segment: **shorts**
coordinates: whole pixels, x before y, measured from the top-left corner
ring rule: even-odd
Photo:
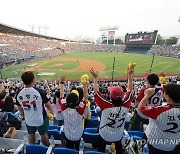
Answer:
[[[49,120],[47,117],[44,121],[44,123],[40,126],[30,126],[26,124],[27,130],[29,135],[30,134],[35,134],[36,130],[37,132],[37,129],[40,135],[45,135],[43,134],[47,133],[49,126]]]

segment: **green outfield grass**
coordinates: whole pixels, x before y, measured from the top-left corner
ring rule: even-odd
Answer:
[[[33,61],[33,62],[27,64],[23,64],[7,67],[1,70],[3,78],[20,78],[21,73],[23,72],[24,68],[27,68],[29,64],[32,64],[37,63],[35,67],[39,67],[39,71],[35,71],[36,78],[39,80],[59,79],[59,78],[62,74],[66,75],[68,79],[79,79],[82,74],[87,73],[89,74],[89,72],[75,71],[77,72],[65,72],[62,70],[67,70],[79,67],[79,63],[74,61],[70,62],[60,61],[58,61],[58,58],[80,58],[94,60],[102,62],[105,66],[105,70],[100,72],[99,73],[99,77],[102,78],[111,78],[112,74],[112,69],[113,59],[115,56],[115,68],[114,77],[117,78],[115,77],[125,76],[125,71],[127,67],[130,62],[137,63],[137,65],[135,69],[135,75],[143,75],[149,71],[152,59],[152,55],[132,54],[127,53],[105,52],[107,53],[99,52],[78,52],[76,53],[69,53],[58,57],[54,57],[50,59],[49,58],[44,60]],[[152,72],[156,73],[160,73],[162,71],[168,74],[180,74],[180,60],[178,59],[165,57],[155,56],[153,66]],[[50,76],[40,76],[36,74],[40,73],[42,72],[50,72],[55,73],[54,75]],[[45,64],[43,63],[46,62]],[[63,64],[62,66],[60,65]]]

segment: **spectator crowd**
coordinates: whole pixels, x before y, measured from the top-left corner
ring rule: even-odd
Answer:
[[[162,56],[166,56],[170,57],[179,58],[180,56],[180,45],[178,44],[176,45],[153,45],[149,51],[147,52],[150,53],[154,53],[154,54]]]
[[[89,43],[85,43],[69,42],[71,43],[66,43],[65,50],[66,51],[82,52],[94,52],[92,51],[99,52],[110,52],[114,51],[121,52],[124,50],[125,46],[126,45],[121,45],[103,44]]]
[[[100,51],[102,52],[123,51],[125,46],[123,45],[108,45],[104,44],[88,43],[68,42],[63,43],[59,40],[57,40],[53,39],[53,40],[42,38],[27,36],[21,36],[10,34],[6,34],[0,33],[0,65],[6,66],[7,65],[21,61],[19,62],[25,61],[31,59],[36,59],[40,58],[56,56],[61,54],[65,52],[63,51],[70,52],[79,52],[84,51],[82,52],[91,51]]]
[[[91,118],[92,114],[91,109],[92,107],[102,114],[99,114],[100,120],[100,124],[96,128],[99,133],[99,143],[92,146],[100,152],[105,152],[106,143],[114,143],[117,154],[122,153],[124,150],[123,136],[124,132],[125,122],[130,121],[130,125],[125,130],[136,130],[136,126],[141,125],[139,131],[146,134],[145,138],[150,140],[159,139],[165,139],[167,134],[168,139],[178,139],[180,136],[179,132],[172,136],[169,126],[162,126],[163,120],[168,123],[168,120],[161,118],[164,116],[170,116],[163,114],[166,112],[175,117],[174,121],[179,125],[178,117],[180,116],[179,107],[180,99],[177,93],[180,91],[179,78],[178,76],[169,77],[169,81],[165,84],[161,82],[156,74],[149,74],[145,77],[139,78],[133,78],[133,74],[134,70],[129,70],[127,81],[98,81],[98,73],[92,69],[90,71],[93,81],[89,81],[88,77],[77,82],[66,81],[66,77],[62,76],[59,81],[36,81],[33,72],[26,72],[21,75],[22,81],[5,79],[0,81],[0,110],[1,108],[0,120],[4,120],[4,113],[9,112],[13,114],[20,112],[23,121],[25,120],[29,137],[29,143],[35,144],[35,137],[33,134],[38,130],[41,136],[42,143],[47,146],[49,145],[49,139],[47,135],[48,127],[49,127],[48,120],[49,114],[54,115],[58,125],[63,125],[63,130],[65,137],[65,147],[78,150],[82,139],[83,131],[86,127],[88,122]],[[178,143],[171,145],[166,142],[166,146],[149,142],[148,145],[150,153],[167,152],[174,152],[179,149]],[[161,132],[162,129],[166,129],[166,133]],[[159,127],[154,132],[153,127]],[[37,105],[32,102],[41,103]],[[41,107],[43,104],[47,109]],[[154,133],[152,137],[149,132]],[[27,103],[27,99],[31,104],[31,105]],[[172,105],[168,105],[167,103],[172,103]],[[155,133],[161,133],[160,136]],[[177,130],[173,129],[173,133]],[[163,99],[163,93],[165,94]]]
[[[3,64],[14,63],[19,60],[23,59],[25,60],[29,58],[39,58],[55,56],[62,54],[62,49],[59,41],[55,40],[50,40],[42,38],[27,36],[21,36],[9,34],[4,34],[0,33],[0,63]]]

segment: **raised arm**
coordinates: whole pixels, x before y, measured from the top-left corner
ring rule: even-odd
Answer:
[[[145,90],[145,95],[141,101],[140,102],[138,106],[138,109],[140,109],[145,106],[146,106],[147,103],[149,98],[155,93],[155,90],[151,88]]]
[[[96,73],[93,69],[93,67],[90,71],[90,72],[94,79],[94,91],[96,94],[99,90],[98,79],[98,70]]]
[[[66,78],[66,76],[64,75],[60,77],[60,98],[63,98],[64,96],[64,86]]]
[[[88,92],[87,83],[82,85],[84,86],[83,87],[84,91],[83,89],[84,97],[84,101],[87,102],[88,100]]]
[[[130,91],[130,93],[133,89],[133,79],[134,69],[128,69],[128,78],[127,91]]]

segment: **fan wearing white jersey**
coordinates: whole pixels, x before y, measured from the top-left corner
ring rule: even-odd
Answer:
[[[146,136],[147,136],[149,149],[149,154],[154,154],[158,153],[163,154],[172,154],[176,153],[178,154],[180,151],[180,85],[174,84],[169,84],[165,86],[165,90],[164,97],[167,102],[167,105],[152,107],[147,107],[146,105],[148,101],[148,99],[156,92],[152,89],[148,89],[145,91],[145,95],[141,101],[138,107],[141,112],[148,117],[149,117],[149,123],[145,132]]]
[[[49,125],[49,120],[48,122],[47,114],[45,110],[45,106],[53,115],[53,109],[52,111],[51,105],[48,98],[47,99],[45,91],[41,89],[35,88],[34,87],[36,81],[33,72],[27,71],[29,72],[24,72],[21,76],[21,78],[25,85],[25,87],[20,91],[19,92],[16,97],[16,102],[18,106],[18,108],[22,115],[24,116],[28,133],[28,135],[29,143],[34,144],[35,144],[35,133],[38,129],[40,136],[41,134],[42,143],[47,146],[49,146],[49,139],[47,133]]]
[[[84,101],[79,102],[79,94],[77,90],[72,90],[70,94],[68,94],[66,100],[64,97],[64,88],[65,76],[63,76],[61,77],[60,88],[60,104],[64,120],[64,130],[66,141],[66,147],[69,148],[79,150],[80,139],[81,139],[83,132],[84,129],[82,124],[83,116],[87,101],[87,84],[85,84],[83,85],[84,97]]]
[[[101,108],[102,112],[99,130],[99,135],[100,133],[99,140],[98,151],[103,152],[105,152],[106,143],[113,142],[115,143],[116,152],[117,154],[121,154],[123,151],[121,141],[123,135],[125,120],[127,114],[131,105],[131,103],[133,99],[133,92],[132,94],[133,86],[133,77],[134,70],[128,70],[128,84],[127,91],[125,95],[121,87],[117,86],[115,86],[109,87],[110,96],[110,100],[108,100],[100,93],[98,85],[98,71],[97,73],[92,69],[91,68],[90,72],[94,78],[94,82],[95,100],[96,104]]]
[[[146,85],[148,87],[141,89],[141,90],[136,100],[139,103],[141,101],[145,94],[145,90],[148,88],[151,88],[155,90],[154,96],[153,94],[148,100],[147,106],[154,106],[161,105],[162,103],[163,98],[164,88],[160,88],[156,87],[156,86],[159,81],[159,77],[155,74],[150,74],[147,76],[147,80]],[[141,112],[138,108],[136,108],[133,116],[131,119],[130,123],[129,130],[136,130],[136,129],[141,123],[141,128],[143,124],[143,123],[148,124],[149,120],[148,122],[148,117],[147,117],[143,114]],[[143,131],[142,127],[141,130]]]

